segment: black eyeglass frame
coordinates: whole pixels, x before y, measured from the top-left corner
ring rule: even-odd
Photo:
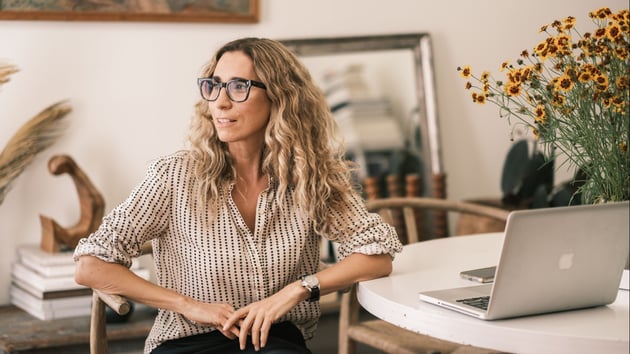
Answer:
[[[245,101],[248,99],[250,92],[252,86],[260,88],[266,90],[266,85],[263,83],[258,81],[238,78],[230,80],[226,82],[222,82],[218,81],[214,78],[210,77],[211,78],[198,78],[197,81],[200,92],[201,98],[207,101],[212,102],[217,100],[220,95],[221,90],[224,88],[226,89],[226,93],[229,99],[234,102],[240,103]],[[230,92],[227,88],[227,85],[234,82],[237,82],[246,84],[247,89],[244,99],[240,100],[236,100],[231,97]],[[206,82],[210,82],[214,85],[218,86],[218,91],[216,99],[207,99],[204,95],[202,85]]]

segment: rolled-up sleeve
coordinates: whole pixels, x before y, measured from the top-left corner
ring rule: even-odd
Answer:
[[[130,267],[132,263],[132,259],[140,255],[142,245],[147,241],[157,237],[166,230],[168,223],[168,216],[171,206],[170,199],[171,191],[167,186],[168,176],[165,160],[157,160],[150,165],[142,182],[136,187],[125,201],[111,211],[108,215],[104,217],[101,225],[97,230],[86,238],[81,239],[74,252],[74,260],[83,255],[92,255],[105,261],[117,263]]]
[[[332,228],[331,237],[336,243],[338,256],[341,260],[353,253],[359,253],[368,255],[385,254],[389,254],[393,257],[397,253],[402,251],[402,245],[398,237],[394,227],[384,222],[378,214],[368,212],[364,204],[357,195],[348,206],[350,212],[337,215],[335,219],[337,224]]]

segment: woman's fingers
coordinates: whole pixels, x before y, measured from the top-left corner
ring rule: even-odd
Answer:
[[[239,336],[239,339],[240,349],[243,350],[245,349],[247,341],[247,338],[250,333],[251,326],[252,320],[250,316],[246,316],[243,320],[241,324]]]
[[[266,343],[262,343],[261,338],[262,335],[265,335],[264,331],[265,330],[261,328],[264,321],[264,316],[256,316],[250,331],[252,340],[252,344],[254,345],[255,350],[259,351],[262,345],[263,348]]]
[[[260,337],[260,344],[263,349],[266,345],[269,337],[269,332],[273,321],[270,321],[269,318],[265,318],[261,326]]]

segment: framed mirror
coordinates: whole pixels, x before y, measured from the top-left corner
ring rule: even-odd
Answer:
[[[326,95],[334,115],[338,117],[336,108],[349,102],[331,102],[332,93],[340,82],[339,77],[345,77],[346,84],[350,81],[360,81],[361,88],[368,91],[362,98],[369,97],[371,105],[364,107],[373,116],[370,120],[354,116],[355,122],[361,121],[361,129],[355,129],[356,136],[345,139],[350,151],[356,145],[366,149],[382,150],[386,147],[390,150],[403,149],[416,155],[420,162],[421,193],[418,195],[440,197],[445,197],[444,175],[442,166],[435,92],[430,35],[423,33],[351,37],[294,39],[279,40],[300,57]],[[388,116],[375,116],[374,112],[386,113]],[[383,155],[383,159],[392,159],[391,155]],[[364,171],[364,175],[369,175],[370,171]]]

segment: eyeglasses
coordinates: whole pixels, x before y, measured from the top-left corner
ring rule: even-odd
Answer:
[[[266,90],[266,86],[261,82],[252,80],[238,79],[233,79],[224,83],[218,81],[214,78],[198,78],[198,84],[200,89],[201,97],[205,100],[213,102],[217,100],[220,94],[221,88],[225,87],[228,98],[234,102],[243,102],[247,100],[252,86],[258,87]]]

